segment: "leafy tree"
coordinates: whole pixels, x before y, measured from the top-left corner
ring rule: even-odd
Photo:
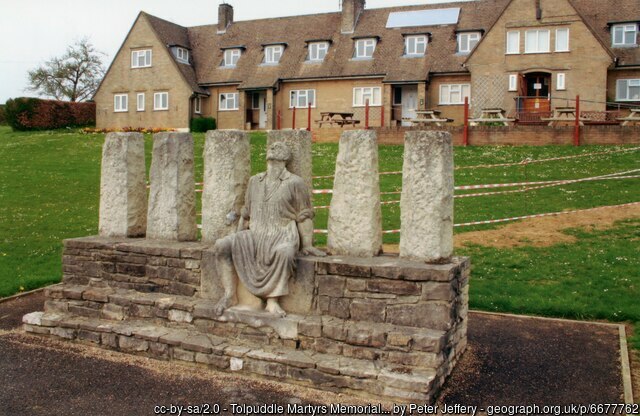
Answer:
[[[35,92],[41,96],[52,97],[58,100],[83,101],[92,97],[105,73],[102,60],[105,55],[103,52],[97,51],[87,38],[83,38],[68,47],[64,55],[52,58],[43,65],[28,72],[29,84],[27,90]]]

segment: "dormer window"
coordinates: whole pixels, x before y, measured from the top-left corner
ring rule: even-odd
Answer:
[[[314,62],[322,62],[325,58],[328,52],[329,46],[329,42],[324,41],[322,42],[310,42],[308,45],[309,54],[308,52],[308,60]]]
[[[143,68],[152,66],[152,49],[147,49],[145,50],[138,50],[132,51],[131,64],[131,68]]]
[[[239,48],[235,48],[237,49],[228,49],[224,51],[224,58],[222,64],[222,66],[227,67],[235,67],[241,56],[242,52],[243,51]]]
[[[405,56],[425,56],[428,40],[426,35],[413,35],[405,37]]]
[[[625,24],[613,25],[611,29],[612,37],[612,46],[617,47],[634,46],[637,42],[637,38],[638,26],[635,22],[631,24]]]
[[[264,64],[278,64],[283,54],[284,50],[284,45],[271,45],[265,47],[265,53]]]
[[[481,36],[481,32],[465,32],[463,33],[458,33],[457,38],[458,49],[458,53],[464,54],[468,54],[473,50],[480,40]]]
[[[180,47],[176,47],[175,50],[175,55],[177,60],[182,63],[189,64],[189,53],[188,49]]]
[[[377,38],[363,38],[361,39],[357,39],[355,45],[355,49],[354,58],[365,59],[372,59],[376,46],[377,42]]]

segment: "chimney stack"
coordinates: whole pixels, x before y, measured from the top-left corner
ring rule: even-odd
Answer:
[[[233,21],[233,17],[234,13],[233,8],[230,4],[223,3],[219,5],[218,16],[218,27],[217,32],[220,34],[225,33],[228,27]]]
[[[357,23],[358,19],[365,8],[365,4],[366,0],[342,0],[342,14],[341,33],[346,34],[354,33]]]

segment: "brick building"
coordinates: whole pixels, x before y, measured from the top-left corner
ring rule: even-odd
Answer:
[[[187,130],[191,117],[215,117],[221,129],[273,129],[280,113],[282,126],[292,126],[293,108],[307,108],[311,103],[313,120],[318,120],[321,112],[334,111],[351,112],[362,115],[366,100],[371,108],[371,125],[399,124],[416,109],[439,109],[443,116],[462,122],[464,96],[469,96],[472,114],[486,107],[502,107],[510,113],[518,111],[539,111],[569,103],[579,93],[585,110],[605,111],[606,103],[640,103],[640,50],[638,43],[640,8],[639,0],[484,0],[374,9],[365,9],[365,0],[342,0],[341,12],[235,22],[232,5],[220,4],[217,24],[186,28],[141,12],[122,45],[95,96],[98,127],[170,127]]]

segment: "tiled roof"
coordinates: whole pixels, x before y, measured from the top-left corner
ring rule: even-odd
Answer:
[[[238,83],[242,89],[274,87],[278,80],[347,77],[380,76],[387,81],[425,81],[430,72],[461,72],[465,56],[456,54],[456,30],[473,29],[488,29],[499,12],[505,7],[509,0],[485,0],[481,1],[399,7],[379,9],[366,9],[359,18],[354,34],[340,34],[341,13],[333,13],[233,22],[224,35],[217,34],[217,25],[211,25],[188,28],[189,36],[196,60],[195,65],[200,84]],[[455,25],[386,29],[389,12],[419,10],[451,7],[461,7],[460,21]],[[429,32],[431,36],[426,55],[419,58],[407,58],[402,56],[404,51],[404,34]],[[373,60],[353,60],[354,37],[377,36],[379,40]],[[323,63],[306,62],[307,40],[331,40],[331,47]],[[262,64],[264,54],[262,45],[281,42],[288,44],[279,65],[269,66]],[[219,66],[223,59],[223,48],[232,46],[246,46],[236,68],[226,68]]]
[[[640,47],[616,48],[611,48],[611,36],[609,24],[614,22],[633,21],[640,22],[640,0],[570,0],[578,11],[592,28],[603,44],[610,48],[612,52],[618,59],[618,65],[640,65]]]
[[[168,47],[173,46],[180,46],[191,50],[188,32],[186,28],[143,12],[144,15],[160,39],[162,43]],[[173,58],[186,81],[193,91],[198,93],[207,94],[198,84],[194,66],[182,63],[176,60],[172,55]]]
[[[198,85],[237,84],[244,89],[272,88],[281,80],[297,80],[342,77],[382,77],[386,82],[421,81],[427,80],[430,73],[453,73],[466,71],[462,66],[468,55],[457,54],[456,31],[476,29],[488,31],[511,0],[480,0],[474,1],[373,9],[366,9],[360,17],[354,34],[340,34],[341,12],[233,22],[224,34],[217,34],[217,24],[185,28],[167,21],[145,14],[165,45],[180,45],[191,49],[192,65],[177,64],[194,91],[205,92]],[[640,0],[570,0],[605,46],[610,48],[611,43],[608,22],[640,20]],[[390,12],[446,8],[460,7],[459,24],[387,29],[386,24]],[[417,58],[404,57],[404,34],[430,33],[426,56]],[[379,38],[373,60],[353,59],[354,38],[368,36]],[[324,61],[320,63],[306,62],[307,44],[311,40],[328,40],[332,43]],[[640,64],[640,47],[610,49],[621,65]],[[265,44],[285,43],[285,51],[278,65],[263,65]],[[237,66],[232,68],[222,67],[223,49],[237,46],[244,48]]]

